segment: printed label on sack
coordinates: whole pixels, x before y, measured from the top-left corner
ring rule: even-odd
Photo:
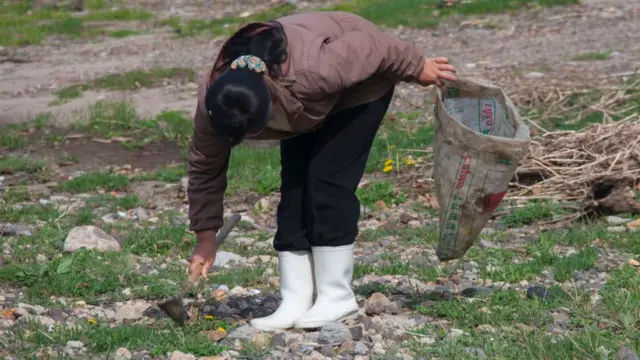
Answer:
[[[465,156],[460,163],[454,190],[449,201],[449,207],[444,220],[442,228],[442,239],[448,243],[454,241],[457,236],[460,218],[464,201],[464,193],[463,189],[466,183],[468,178],[472,173],[473,156]]]
[[[478,99],[479,123],[479,129],[482,134],[487,134],[491,133],[495,126],[496,116],[496,104],[495,100],[491,99]]]

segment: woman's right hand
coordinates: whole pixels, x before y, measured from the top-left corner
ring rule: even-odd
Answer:
[[[419,77],[418,81],[422,86],[435,85],[441,88],[444,84],[442,80],[449,80],[454,81],[458,78],[454,75],[457,71],[456,68],[448,63],[448,59],[443,57],[437,58],[429,58],[425,59],[423,70]]]
[[[187,269],[187,273],[190,274],[198,264],[204,264],[201,273],[201,278],[206,279],[210,268],[214,263],[217,251],[216,246],[216,231],[204,231],[197,234],[197,243],[191,257],[189,265]]]

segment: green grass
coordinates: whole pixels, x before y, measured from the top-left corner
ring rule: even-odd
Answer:
[[[26,156],[22,156],[0,155],[0,175],[13,174],[22,172],[27,173],[36,173],[45,170],[45,165],[42,161],[36,160]]]
[[[87,174],[78,176],[69,180],[64,181],[59,184],[59,190],[64,192],[75,193],[85,193],[95,191],[99,189],[106,191],[125,191],[128,187],[130,182],[129,178],[123,175],[116,174],[104,171],[102,172],[89,173]]]
[[[364,17],[377,24],[391,27],[402,26],[417,28],[433,28],[438,26],[442,18],[450,16],[460,15],[465,16],[493,14],[516,11],[525,5],[537,4],[541,6],[549,6],[578,4],[579,0],[478,0],[457,4],[451,7],[441,8],[437,6],[439,0],[351,0],[330,6],[324,10],[334,10],[352,12]]]
[[[417,356],[463,359],[474,359],[468,352],[469,348],[482,348],[487,358],[504,359],[599,359],[602,349],[615,354],[622,344],[638,352],[640,345],[635,341],[640,333],[640,291],[640,280],[635,269],[629,266],[625,266],[611,273],[611,278],[600,293],[602,300],[594,303],[589,292],[563,291],[557,288],[549,290],[559,295],[550,301],[541,301],[537,299],[528,299],[525,294],[514,291],[495,291],[487,297],[480,299],[454,299],[449,302],[431,302],[417,308],[420,312],[447,322],[453,327],[463,330],[465,334],[453,340],[445,339],[445,333],[440,326],[428,324],[418,331],[435,339],[435,343],[429,346],[414,344],[412,348]],[[548,334],[549,327],[559,328],[553,319],[553,313],[565,313],[568,318],[565,329],[556,334]]]
[[[141,88],[148,88],[162,86],[164,81],[171,79],[181,79],[189,81],[195,81],[197,76],[194,70],[184,68],[157,68],[149,70],[135,70],[117,74],[112,74],[99,78],[95,79],[88,83],[74,85],[60,89],[55,93],[59,100],[55,103],[63,102],[70,99],[81,97],[83,92],[89,90],[102,89],[106,90],[119,91],[135,90]]]
[[[50,123],[51,115],[47,113],[43,113],[38,115],[29,121],[16,124],[9,124],[4,126],[0,126],[0,150],[9,151],[21,149],[34,142],[36,138],[40,138],[42,136],[36,136],[33,132],[41,132],[47,129]]]
[[[572,60],[577,61],[603,61],[609,59],[609,58],[613,52],[611,51],[604,51],[602,52],[591,52],[583,53],[573,57]]]
[[[72,39],[79,38],[92,38],[105,33],[103,29],[85,26],[85,21],[119,21],[148,20],[153,16],[150,12],[143,10],[121,8],[112,10],[104,10],[99,7],[91,6],[89,14],[83,17],[72,16],[69,12],[63,9],[53,9],[47,8],[30,11],[30,1],[10,2],[6,1],[0,4],[0,46],[12,46],[35,45],[39,44],[49,36],[61,36]]]
[[[148,351],[150,356],[164,356],[168,353],[178,350],[198,356],[213,356],[223,352],[225,348],[211,341],[205,332],[221,328],[230,329],[229,324],[218,320],[201,319],[183,328],[177,327],[171,323],[164,321],[151,325],[136,324],[113,327],[106,323],[100,322],[93,324],[87,322],[79,324],[76,328],[58,328],[51,332],[47,332],[45,328],[38,324],[30,324],[26,327],[13,330],[9,335],[13,341],[20,341],[26,344],[27,348],[20,350],[25,355],[39,348],[57,346],[63,347],[69,341],[77,340],[82,341],[91,353],[105,355],[109,358],[114,358],[115,352],[118,348],[124,347],[132,351]]]
[[[138,207],[144,206],[145,202],[140,198],[136,195],[132,195],[116,196],[104,194],[105,195],[100,195],[87,199],[86,202],[87,206],[94,209],[99,207],[103,207],[107,208],[112,212],[120,210],[129,210]]]
[[[357,189],[356,194],[363,205],[370,207],[376,206],[378,202],[383,202],[385,206],[389,207],[406,202],[407,198],[402,189],[396,188],[393,182],[389,181],[374,181],[362,187]]]
[[[176,17],[161,21],[160,25],[170,26],[179,37],[187,37],[205,34],[216,35],[230,35],[240,27],[245,24],[258,21],[267,21],[291,14],[294,12],[296,6],[288,4],[272,7],[264,11],[245,18],[233,17],[227,17],[207,20],[203,19],[192,19],[184,21]]]
[[[120,102],[98,102],[89,108],[85,115],[72,125],[72,130],[98,136],[107,139],[114,137],[123,137],[131,140],[122,142],[123,147],[135,149],[143,147],[148,144],[160,141],[169,141],[181,145],[185,150],[193,131],[193,121],[182,112],[174,111],[164,111],[154,118],[150,119],[141,118],[132,104],[125,101]]]
[[[142,34],[140,33],[142,32],[132,30],[116,30],[109,33],[109,36],[120,39],[138,35]]]

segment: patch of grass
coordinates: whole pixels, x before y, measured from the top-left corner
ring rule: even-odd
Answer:
[[[494,326],[512,326],[516,324],[524,324],[541,328],[551,323],[552,319],[546,312],[557,306],[559,302],[540,301],[527,298],[526,294],[522,294],[515,291],[494,291],[483,301],[470,301],[466,299],[456,299],[445,302],[436,302],[427,307],[418,306],[417,310],[424,314],[446,319],[454,322],[453,327],[460,329],[466,329],[475,328],[480,325],[486,324]]]
[[[45,170],[45,165],[42,161],[34,160],[30,157],[24,156],[0,155],[0,175],[8,174],[25,173],[36,173]]]
[[[81,97],[83,91],[97,89],[101,89],[117,91],[134,90],[141,88],[149,88],[162,85],[165,80],[172,79],[184,79],[190,81],[195,81],[197,74],[192,69],[182,68],[156,68],[149,70],[135,70],[117,74],[112,74],[92,80],[89,83],[74,85],[58,90],[56,95],[60,101]]]
[[[151,173],[146,174],[137,176],[133,179],[136,181],[150,181],[152,180],[170,183],[176,182],[180,181],[183,177],[187,176],[187,162],[175,166],[169,167],[164,167],[157,169]]]
[[[141,33],[137,31],[131,30],[117,30],[109,33],[109,36],[120,39],[138,35],[142,34]]]
[[[518,228],[524,225],[529,225],[539,220],[548,220],[553,218],[554,216],[566,214],[561,205],[556,202],[544,201],[532,201],[526,203],[524,207],[514,209],[509,213],[500,217],[501,223],[508,227]]]
[[[385,238],[390,238],[394,242],[405,245],[435,245],[439,240],[438,228],[425,227],[412,228],[401,226],[395,229],[377,229],[379,230],[366,229],[361,231],[358,240],[360,242],[378,242]]]
[[[99,11],[91,12],[85,16],[82,17],[83,20],[88,21],[142,21],[149,20],[153,18],[153,14],[147,10],[130,8],[120,8],[115,10]]]
[[[86,133],[108,139],[115,137],[125,138],[122,144],[125,148],[138,149],[155,142],[164,141],[172,142],[186,148],[193,131],[193,122],[183,112],[175,111],[165,111],[152,119],[144,119],[139,116],[134,106],[130,102],[123,101],[119,102],[98,102],[89,108],[84,118],[72,125],[72,129],[78,132]]]
[[[64,181],[59,184],[59,189],[64,192],[75,193],[86,193],[101,189],[105,191],[124,191],[128,188],[130,180],[127,176],[116,174],[109,172],[104,171],[100,172],[90,173]]]
[[[284,4],[284,5],[272,7],[264,11],[244,18],[236,17],[227,17],[223,18],[206,20],[202,19],[191,19],[183,22],[181,19],[173,17],[166,20],[161,21],[160,24],[172,27],[179,37],[187,37],[205,34],[218,35],[229,35],[236,31],[239,27],[251,22],[273,20],[277,18],[291,14],[295,11],[295,6],[290,4]]]
[[[31,195],[28,190],[24,187],[13,187],[15,188],[10,188],[5,191],[1,199],[6,203],[10,205],[18,203],[23,202],[29,201],[31,199]]]
[[[511,283],[517,283],[521,281],[534,279],[547,269],[553,272],[555,280],[561,282],[570,281],[575,271],[586,271],[596,266],[596,260],[598,256],[598,252],[595,248],[587,247],[567,256],[560,256],[555,253],[552,246],[548,244],[529,245],[524,255],[514,250],[496,249],[485,249],[471,248],[468,253],[468,257],[475,260],[485,266],[481,271],[481,277],[495,281],[505,281]]]
[[[549,243],[553,242],[562,245],[577,247],[582,247],[594,244],[605,247],[612,248],[625,252],[637,255],[640,254],[640,232],[623,232],[621,233],[608,231],[607,226],[601,226],[597,224],[589,224],[585,225],[575,225],[567,229],[561,229],[546,231],[541,233],[540,241],[543,243]]]
[[[78,340],[83,342],[90,352],[96,355],[101,354],[113,359],[116,349],[124,347],[133,351],[147,350],[150,356],[163,356],[176,350],[200,356],[213,356],[223,352],[225,348],[210,340],[205,332],[219,328],[230,329],[229,324],[218,320],[200,319],[183,328],[176,327],[168,321],[162,321],[152,325],[133,324],[114,327],[102,322],[78,324],[75,328],[60,327],[51,332],[46,331],[46,328],[38,324],[31,323],[26,326],[15,329],[9,334],[13,341],[18,341],[25,344],[26,348],[22,351],[35,353],[35,349],[39,349],[47,347],[64,347],[68,341]]]
[[[166,223],[154,227],[140,228],[133,229],[127,233],[125,240],[125,249],[133,254],[146,256],[165,255],[172,253],[184,255],[191,251],[195,242],[195,238],[193,234],[187,232],[187,226],[176,226]]]
[[[611,51],[605,51],[601,52],[589,52],[581,54],[578,55],[573,57],[572,60],[577,61],[601,61],[609,59],[609,58],[613,52]]]
[[[406,194],[400,189],[396,189],[394,184],[391,181],[374,181],[356,190],[356,195],[362,204],[369,207],[378,206],[378,202],[383,202],[385,207],[390,207],[404,203],[407,199]]]
[[[8,151],[21,149],[34,142],[37,137],[32,133],[35,131],[39,131],[44,129],[49,125],[51,118],[51,114],[47,113],[37,115],[33,120],[17,124],[11,124],[0,127],[0,150]]]
[[[54,219],[60,216],[60,212],[57,207],[50,205],[38,205],[10,206],[6,205],[4,206],[0,206],[0,218],[7,222],[14,223],[24,222],[28,223],[32,223],[36,220],[47,221]]]
[[[123,196],[117,196],[105,194],[90,198],[86,200],[87,205],[91,208],[105,207],[109,209],[113,212],[120,210],[128,210],[136,208],[144,205],[144,201],[136,195],[130,194]]]
[[[3,2],[0,6],[0,46],[12,46],[35,45],[39,44],[46,38],[50,36],[63,36],[69,38],[91,38],[106,33],[103,29],[85,26],[85,21],[120,21],[147,20],[153,17],[151,13],[144,10],[123,8],[111,10],[95,10],[98,8],[90,8],[90,12],[84,17],[74,16],[64,9],[47,8],[32,10],[28,2],[23,1],[18,3]]]
[[[351,0],[327,7],[325,10],[334,11],[345,11],[355,13],[377,24],[391,27],[402,26],[417,28],[433,28],[438,26],[442,18],[458,15],[466,16],[495,14],[520,10],[523,6],[535,4],[542,6],[549,6],[579,4],[579,0],[480,0],[460,3],[450,7],[440,8],[438,0]]]

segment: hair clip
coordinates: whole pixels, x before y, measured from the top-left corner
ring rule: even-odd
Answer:
[[[255,56],[249,55],[245,55],[239,57],[232,62],[230,66],[230,69],[247,68],[258,73],[266,73],[267,69],[266,64],[259,58]]]

